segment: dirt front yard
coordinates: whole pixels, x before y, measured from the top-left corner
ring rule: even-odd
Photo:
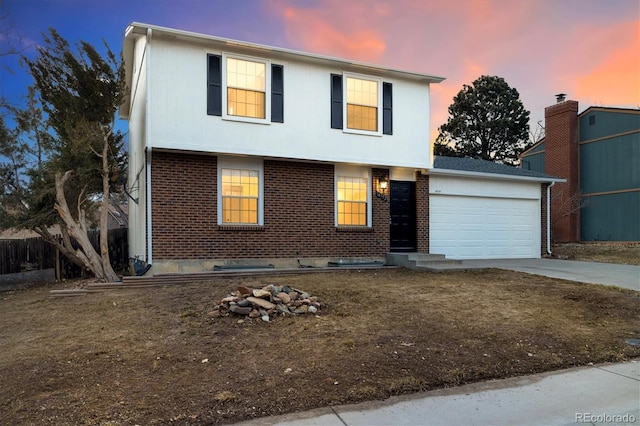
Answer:
[[[589,242],[587,243],[574,243],[558,244],[553,247],[554,256],[563,259],[584,261],[636,265],[640,265],[640,242]]]
[[[342,271],[276,277],[219,279],[214,282],[104,292],[69,298],[50,298],[49,290],[63,285],[0,293],[0,414],[3,424],[109,425],[158,424],[220,424],[338,404],[353,403],[489,379],[514,376],[600,362],[621,361],[640,356],[640,347],[628,345],[624,340],[640,337],[640,293],[497,270],[440,274],[397,269]],[[270,322],[233,315],[215,318],[210,314],[217,303],[240,285],[256,288],[271,284],[285,285],[311,293],[322,303],[318,313],[274,318]]]

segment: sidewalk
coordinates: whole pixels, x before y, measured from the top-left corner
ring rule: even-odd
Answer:
[[[640,425],[640,362],[635,360],[625,363],[607,364],[479,383],[399,397],[393,397],[385,401],[376,401],[353,405],[329,407],[305,412],[253,420],[237,425],[300,425],[304,426],[409,425],[499,425],[516,424],[520,425],[621,424]]]
[[[484,260],[465,260],[456,268],[496,268],[516,271],[562,279],[594,284],[612,285],[640,292],[640,266],[579,261],[541,258],[543,259],[506,259]]]

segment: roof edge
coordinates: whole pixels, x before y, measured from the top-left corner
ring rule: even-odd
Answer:
[[[265,52],[276,52],[286,56],[299,57],[303,57],[313,60],[327,62],[359,68],[366,68],[377,71],[406,76],[407,78],[424,80],[429,83],[439,83],[445,80],[445,77],[385,67],[368,63],[306,52],[231,39],[199,33],[137,22],[131,22],[128,26],[125,32],[125,40],[133,34],[146,35],[149,29],[153,32],[164,33],[171,36],[176,36],[198,40],[208,41],[231,46],[248,48],[256,50],[261,50]]]
[[[545,177],[541,177],[523,176],[491,173],[466,171],[450,169],[432,168],[427,170],[429,175],[468,177],[480,177],[495,180],[527,181],[532,182],[549,183],[553,182],[560,183],[566,182],[566,179],[551,176]]]
[[[640,108],[633,108],[613,107],[595,106],[591,106],[578,114],[578,117],[582,117],[582,116],[594,111],[609,112],[625,113],[632,114],[640,114]]]
[[[536,148],[540,146],[541,144],[545,143],[545,137],[543,137],[531,146],[519,154],[519,158],[521,158],[525,156],[528,156],[530,152],[531,151]]]

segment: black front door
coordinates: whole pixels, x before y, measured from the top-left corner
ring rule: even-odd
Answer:
[[[391,251],[416,251],[416,213],[415,186],[415,182],[406,182],[392,181],[390,184],[390,213],[391,217],[390,234],[390,247]]]

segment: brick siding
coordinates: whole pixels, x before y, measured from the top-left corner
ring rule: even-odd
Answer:
[[[545,113],[545,172],[550,175],[567,179],[567,183],[558,183],[552,188],[551,215],[553,238],[555,242],[573,242],[579,240],[579,212],[569,212],[572,204],[570,199],[579,195],[578,122],[577,114],[578,108],[578,101],[565,101],[546,108]]]
[[[425,253],[429,253],[429,176],[418,172],[416,179],[416,223],[417,251]]]
[[[335,227],[334,210],[334,166],[327,164],[264,160],[264,226],[243,227],[239,226],[226,227],[217,225],[217,158],[213,156],[167,152],[154,152],[151,177],[153,250],[155,260],[168,260],[319,257],[354,257],[383,256],[389,249],[389,203],[375,197],[375,184],[380,177],[388,178],[388,169],[373,169],[372,208],[372,228],[341,229]]]

